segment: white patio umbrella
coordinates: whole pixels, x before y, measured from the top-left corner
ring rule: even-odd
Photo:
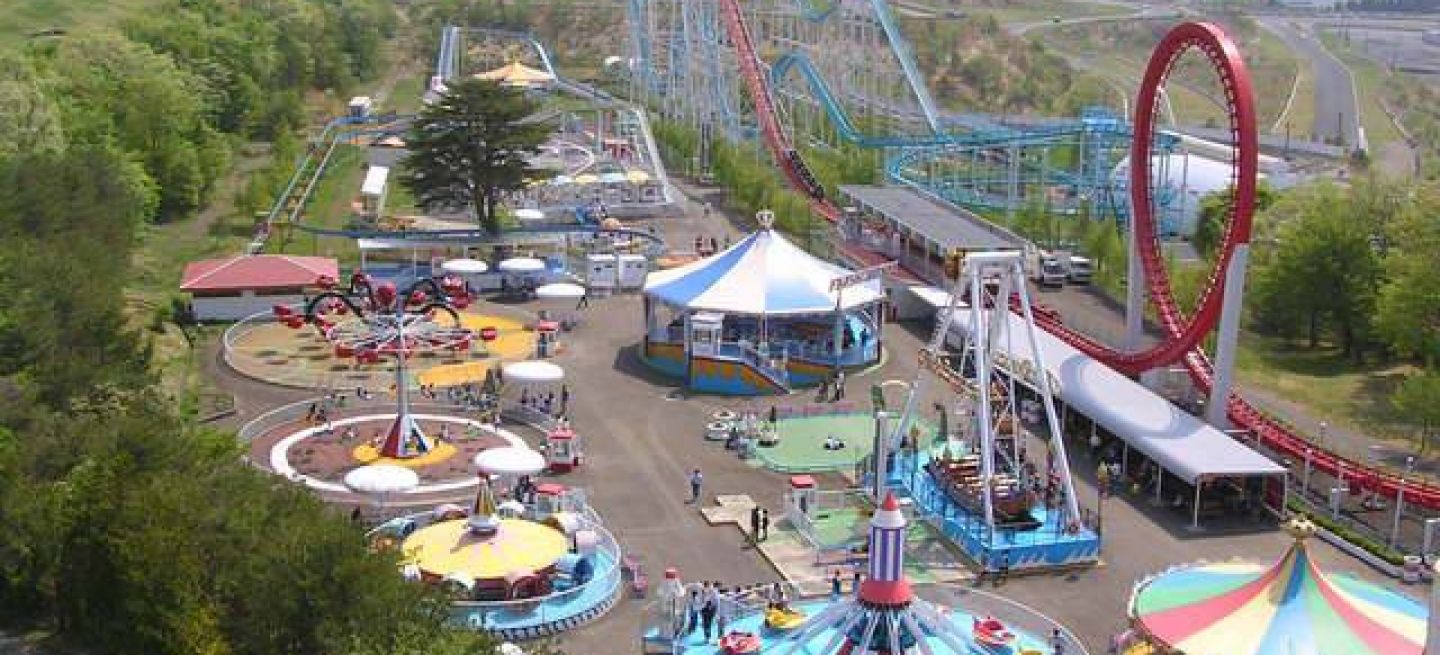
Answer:
[[[508,383],[532,384],[561,382],[564,378],[564,370],[560,366],[546,361],[530,360],[505,364],[502,368],[503,379]]]
[[[463,258],[445,261],[441,267],[444,272],[460,275],[473,274],[482,274],[488,271],[489,267],[487,263],[483,261],[474,259]]]
[[[545,214],[540,210],[527,208],[523,208],[514,211],[514,216],[521,221],[539,221],[545,219]]]
[[[512,273],[535,273],[545,270],[545,263],[541,259],[526,257],[514,257],[500,262],[498,268],[500,271]]]
[[[374,464],[357,468],[347,473],[342,480],[345,486],[355,492],[374,495],[379,499],[379,505],[383,509],[390,493],[402,493],[418,487],[420,483],[419,475],[411,468],[390,464]]]
[[[479,470],[490,475],[517,477],[537,474],[545,469],[547,464],[543,455],[529,448],[511,446],[486,449],[475,456],[472,462]]]

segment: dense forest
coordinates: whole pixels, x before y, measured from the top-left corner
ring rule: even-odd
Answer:
[[[147,222],[186,220],[203,205],[240,144],[257,139],[286,139],[305,117],[306,93],[345,88],[376,73],[395,18],[386,0],[270,0],[266,2],[176,0],[107,32],[75,32],[0,55],[0,281],[10,293],[0,308],[0,561],[0,628],[79,652],[208,655],[486,653],[492,646],[484,637],[447,630],[444,602],[395,575],[393,556],[371,554],[350,522],[309,495],[246,466],[233,436],[187,422],[155,388],[146,333],[136,331],[122,304],[138,230]]]

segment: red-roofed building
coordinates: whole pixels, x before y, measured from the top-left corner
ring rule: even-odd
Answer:
[[[322,276],[339,279],[338,262],[334,258],[279,255],[242,255],[230,258],[206,260],[189,263],[184,270],[180,290],[191,295],[193,311],[197,320],[206,321],[236,320],[255,314],[269,311],[274,304],[299,304],[305,300],[305,288],[314,286],[317,279]]]

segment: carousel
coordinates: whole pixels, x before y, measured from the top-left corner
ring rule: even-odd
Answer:
[[[1297,519],[1285,525],[1294,542],[1279,561],[1269,566],[1237,563],[1204,563],[1177,567],[1142,581],[1135,588],[1129,606],[1131,630],[1120,638],[1124,655],[1224,654],[1231,655],[1420,655],[1425,645],[1429,612],[1423,604],[1388,589],[1350,576],[1323,571],[1312,557],[1305,543],[1317,530],[1309,520]]]
[[[687,265],[649,274],[644,285],[645,338],[643,350],[646,363],[663,373],[683,379],[691,390],[730,395],[755,395],[785,393],[796,387],[818,384],[838,370],[866,367],[880,361],[881,310],[886,297],[879,280],[842,288],[836,282],[853,272],[808,254],[773,229],[773,214],[764,210],[757,215],[761,228],[728,248]]]

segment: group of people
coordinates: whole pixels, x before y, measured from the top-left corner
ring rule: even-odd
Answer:
[[[720,251],[724,248],[729,248],[731,244],[731,237],[725,236],[722,249],[722,241],[713,236],[707,237],[697,235],[694,238],[693,244],[695,252],[701,256],[710,256]]]
[[[845,370],[841,369],[822,380],[816,391],[816,402],[837,402],[845,399],[846,379],[846,375]]]
[[[519,401],[520,405],[554,418],[564,418],[568,413],[568,406],[571,395],[567,385],[561,385],[558,397],[555,391],[551,390],[543,394],[538,392],[531,394],[529,389],[522,389]]]
[[[684,625],[680,632],[684,635],[691,635],[698,629],[702,630],[706,642],[724,635],[727,627],[734,615],[736,606],[734,595],[740,592],[738,588],[732,589],[724,587],[716,580],[687,584],[684,613]]]
[[[770,523],[770,518],[768,509],[757,506],[752,507],[750,514],[750,536],[752,543],[756,543],[768,540],[768,534]]]

